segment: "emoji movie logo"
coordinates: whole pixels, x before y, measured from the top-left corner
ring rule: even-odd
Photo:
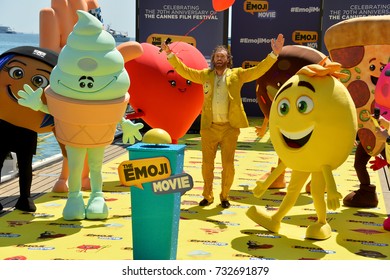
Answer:
[[[244,11],[252,14],[253,16],[255,12],[264,12],[268,11],[269,6],[268,1],[250,0],[252,1],[244,1]]]
[[[152,184],[153,188],[153,192],[156,194],[167,194],[169,193],[180,192],[182,196],[185,192],[186,192],[192,189],[193,185],[193,181],[192,177],[188,174],[184,173],[180,174],[174,175],[166,179],[155,181]]]
[[[142,159],[125,161],[120,164],[118,168],[118,171],[121,183],[126,186],[135,186],[143,190],[142,183],[150,182],[167,178],[171,175],[171,169],[170,164],[168,159],[164,157],[157,157],[155,158]]]

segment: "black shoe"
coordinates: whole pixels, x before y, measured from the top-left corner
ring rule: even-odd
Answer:
[[[36,207],[34,203],[32,198],[30,197],[19,197],[19,198],[15,206],[16,209],[27,212],[34,212],[36,211]]]
[[[229,201],[225,200],[220,202],[222,203],[221,204],[222,208],[229,208],[230,206],[230,205]]]
[[[211,202],[206,199],[203,199],[203,200],[199,202],[199,206],[207,206],[213,203],[213,201],[211,201]]]

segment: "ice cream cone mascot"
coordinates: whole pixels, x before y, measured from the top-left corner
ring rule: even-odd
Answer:
[[[342,74],[337,72],[341,68],[339,63],[330,63],[326,66],[322,63],[304,66],[280,88],[275,97],[271,106],[269,124],[271,140],[280,159],[280,163],[264,182],[258,182],[253,192],[256,197],[261,197],[271,184],[287,167],[292,169],[291,179],[285,196],[278,210],[272,216],[256,206],[250,207],[247,212],[248,217],[265,228],[273,232],[279,232],[282,219],[294,205],[307,179],[311,174],[311,192],[318,220],[306,229],[306,238],[322,240],[331,237],[331,228],[326,219],[327,207],[332,210],[337,209],[340,205],[341,194],[337,191],[332,171],[344,162],[352,150],[357,130],[357,119],[353,102],[345,86],[337,78]],[[325,188],[327,192],[327,203],[325,199]]]
[[[103,18],[101,8],[97,0],[56,0],[51,2],[51,7],[46,7],[41,9],[39,15],[39,43],[40,47],[52,50],[59,53],[64,46],[66,45],[67,39],[78,19],[77,14],[77,10],[84,10],[95,16],[101,23],[103,29]],[[65,147],[62,143],[59,143],[63,157],[62,169],[58,179],[51,190],[54,192],[68,192],[68,181],[69,173],[67,155]],[[134,41],[130,41],[119,44],[116,48],[120,51],[126,62],[142,55],[142,45]],[[86,158],[82,176],[82,190],[90,190],[89,168]]]
[[[109,145],[113,139],[117,123],[121,122],[123,133],[123,141],[133,143],[135,138],[141,140],[140,129],[142,125],[137,125],[123,118],[129,98],[127,91],[130,85],[130,79],[124,67],[124,58],[116,48],[115,41],[111,35],[102,29],[100,21],[86,11],[77,11],[78,21],[68,38],[67,43],[60,53],[57,66],[53,70],[50,79],[51,85],[45,89],[45,95],[48,103],[46,107],[41,101],[42,91],[34,91],[26,87],[18,103],[34,109],[49,112],[54,116],[56,135],[58,141],[64,144],[68,155],[69,169],[69,188],[68,199],[63,211],[64,220],[98,219],[96,220],[106,219],[108,215],[108,208],[103,197],[101,172],[105,146]],[[91,181],[91,193],[86,207],[84,204],[81,188],[81,176],[85,155],[87,155]]]
[[[15,152],[17,157],[17,161],[19,172],[19,180],[20,196],[14,208],[24,211],[35,212],[36,208],[30,193],[32,180],[32,167],[33,155],[36,153],[38,133],[51,132],[54,127],[53,119],[44,113],[35,111],[18,104],[18,91],[22,89],[24,84],[28,84],[34,89],[48,86],[50,73],[57,62],[58,55],[47,49],[29,46],[20,46],[22,47],[13,48],[0,55],[0,129],[1,133],[0,142],[0,170],[2,169],[4,161],[9,152]],[[0,210],[4,209],[0,202]]]

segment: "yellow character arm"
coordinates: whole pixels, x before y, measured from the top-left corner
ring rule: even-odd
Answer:
[[[326,165],[322,167],[322,172],[325,180],[327,191],[327,205],[328,209],[335,210],[340,207],[340,200],[342,196],[337,190],[336,184],[330,166]]]
[[[284,163],[280,161],[280,162],[276,168],[272,171],[265,181],[258,181],[256,182],[256,186],[253,190],[253,195],[258,198],[262,196],[272,183],[273,182],[281,175],[286,168],[285,164]]]

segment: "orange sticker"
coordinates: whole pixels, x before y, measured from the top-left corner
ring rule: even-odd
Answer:
[[[244,11],[253,15],[254,15],[255,12],[264,12],[268,11],[269,7],[269,5],[268,1],[256,0],[246,0],[243,5]]]
[[[165,157],[157,157],[155,158],[151,158],[132,160],[125,161],[120,164],[118,168],[118,172],[121,184],[128,186],[134,186],[143,189],[142,184],[145,183],[163,179],[168,178],[171,174],[171,169],[169,160]]]
[[[298,31],[294,31],[292,35],[292,41],[297,44],[300,44],[312,42],[317,42],[318,40],[318,33],[314,31],[302,31],[296,30]]]
[[[169,38],[171,39],[171,42],[185,42],[195,47],[196,47],[196,40],[194,37],[190,36],[171,35],[169,34],[161,34],[153,33],[148,36],[146,42],[156,46],[159,47],[161,47],[162,42]]]

